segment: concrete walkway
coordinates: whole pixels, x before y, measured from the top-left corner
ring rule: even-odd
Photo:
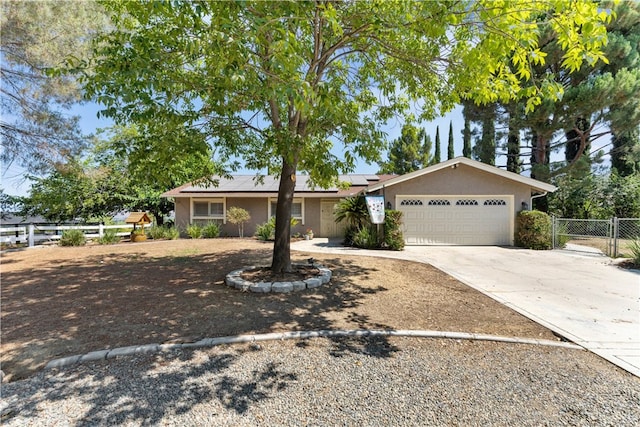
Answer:
[[[300,251],[396,258],[430,264],[577,344],[640,377],[640,271],[623,270],[612,264],[609,258],[592,254],[582,254],[566,251],[537,251],[499,247],[411,246],[400,252],[362,250],[342,247],[336,242],[317,238],[310,241],[300,241],[292,244],[292,249]]]

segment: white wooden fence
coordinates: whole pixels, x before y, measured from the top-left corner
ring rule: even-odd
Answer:
[[[119,236],[128,236],[133,228],[133,224],[115,225],[87,225],[83,226],[69,225],[65,226],[55,225],[38,225],[31,224],[27,225],[11,227],[7,226],[0,228],[0,242],[7,244],[21,244],[28,243],[29,247],[48,242],[59,240],[65,230],[82,230],[88,239],[102,237],[105,231],[110,229],[123,230],[116,233]]]

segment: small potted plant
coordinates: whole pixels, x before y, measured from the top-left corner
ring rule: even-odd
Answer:
[[[309,240],[313,239],[314,234],[312,229],[310,228],[308,228],[305,233],[305,240]]]

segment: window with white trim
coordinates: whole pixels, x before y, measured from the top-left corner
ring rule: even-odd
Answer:
[[[225,212],[226,214],[225,199],[212,199],[198,200],[196,199],[192,201],[192,223],[199,224],[205,224],[208,222],[215,222],[221,224],[226,223]]]
[[[294,198],[291,209],[291,216],[301,222],[300,224],[304,225],[304,198]],[[277,207],[277,199],[271,198],[269,201],[269,217],[274,217],[276,213]]]

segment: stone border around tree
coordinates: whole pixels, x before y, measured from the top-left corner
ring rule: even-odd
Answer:
[[[244,279],[240,276],[246,271],[255,269],[260,267],[252,266],[247,266],[231,272],[226,275],[225,280],[226,285],[246,292],[265,293],[273,292],[280,293],[284,293],[316,288],[329,282],[332,276],[332,271],[321,264],[292,264],[293,267],[312,267],[318,269],[318,274],[314,277],[309,278],[302,281],[264,282],[252,282]]]

